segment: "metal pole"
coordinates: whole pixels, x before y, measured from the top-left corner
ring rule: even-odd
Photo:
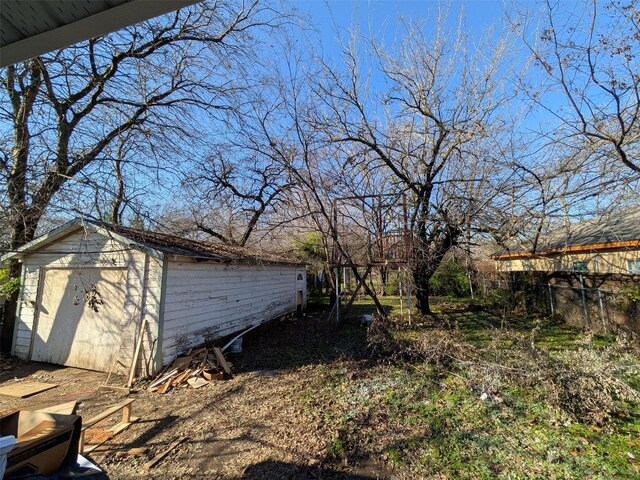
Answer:
[[[470,272],[467,272],[467,275],[469,282],[471,297],[472,301],[474,298],[474,292],[472,283],[471,276]]]
[[[589,327],[589,319],[587,306],[586,299],[586,289],[585,285],[584,278],[581,274],[579,277],[581,288],[581,293],[583,308],[584,315],[585,327]]]
[[[553,296],[552,285],[550,284],[548,284],[548,286],[550,302],[551,315],[552,317],[555,316],[554,306],[553,301]]]
[[[347,290],[346,281],[346,267],[343,267],[343,291],[345,291]]]
[[[336,297],[335,301],[336,305],[336,323],[340,323],[340,287],[339,268],[337,267],[335,268],[336,282]]]
[[[337,198],[336,200],[334,197],[332,206],[333,210],[333,251],[333,261],[335,265],[339,265],[338,258],[338,249],[337,245],[338,241],[338,232],[337,234],[338,225]]]
[[[598,293],[600,310],[601,311],[601,315],[603,326],[603,333],[607,334],[607,330],[606,326],[607,322],[605,317],[605,313],[603,304],[602,291],[599,289],[597,289]]]
[[[403,193],[402,196],[403,221],[403,234],[405,245],[404,244],[405,250],[405,262],[409,263],[411,256],[411,248],[409,240],[408,215],[407,206],[407,202],[406,193]]]
[[[407,278],[407,293],[408,297],[407,302],[408,315],[409,319],[409,325],[411,325],[411,308],[412,310],[411,301],[411,283]]]
[[[401,315],[403,315],[403,301],[402,284],[402,280],[401,271],[402,270],[398,269],[398,282],[399,294]]]

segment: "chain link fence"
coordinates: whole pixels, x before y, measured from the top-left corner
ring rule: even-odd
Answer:
[[[548,285],[549,293],[549,304],[552,314],[560,316],[569,324],[588,328],[598,332],[607,333],[623,330],[627,330],[636,334],[640,335],[640,304],[623,291],[613,291],[596,288],[574,287],[554,285]]]
[[[533,284],[501,278],[476,278],[477,294],[486,302],[499,310],[531,314],[535,313],[560,317],[568,324],[593,330],[599,333],[613,333],[623,330],[640,337],[640,302],[636,300],[624,290],[617,291],[599,288],[579,287],[551,284]]]

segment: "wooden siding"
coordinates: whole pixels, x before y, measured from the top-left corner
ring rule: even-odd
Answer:
[[[640,260],[640,248],[616,251],[581,253],[564,253],[547,256],[538,256],[527,258],[500,259],[496,261],[497,272],[526,271],[561,272],[572,271],[575,262],[584,262],[587,266],[587,273],[612,274],[630,274],[628,267],[628,261]]]
[[[218,339],[250,326],[267,321],[296,310],[297,291],[301,289],[306,303],[306,283],[297,280],[299,272],[305,275],[303,267],[292,265],[253,265],[182,262],[170,261],[167,268],[167,281],[165,294],[162,351],[163,363],[167,363],[184,350],[204,342]]]
[[[40,290],[38,303],[41,307],[38,312],[31,349],[31,359],[35,361],[51,363],[108,372],[116,360],[120,343],[120,325],[124,305],[127,270],[123,268],[101,268],[83,269],[67,268],[47,268],[41,270]],[[90,286],[95,286],[100,302],[94,309],[83,301],[83,295]]]
[[[13,353],[20,358],[29,359],[31,352],[31,347],[34,324],[37,320],[38,294],[39,279],[43,268],[68,268],[75,269],[109,267],[127,267],[124,307],[121,322],[122,342],[115,371],[122,371],[129,368],[141,319],[140,305],[144,305],[144,314],[148,321],[140,366],[145,374],[147,364],[152,367],[150,373],[153,373],[152,350],[157,344],[157,321],[160,302],[159,280],[161,272],[161,262],[106,236],[88,231],[80,230],[24,257],[23,266],[25,277],[21,293],[21,306],[16,325],[16,332]],[[143,279],[146,273],[148,277],[146,283],[146,297],[143,298]],[[145,268],[145,258],[148,263]]]

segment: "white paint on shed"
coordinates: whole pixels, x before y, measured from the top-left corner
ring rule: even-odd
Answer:
[[[216,246],[187,241],[185,246],[175,237],[78,220],[74,220],[3,258],[20,257],[23,262],[23,279],[11,353],[21,358],[104,371],[125,371],[130,367],[138,335],[143,334],[142,350],[137,369],[140,374],[153,374],[182,352],[193,346],[227,336],[242,329],[295,312],[300,304],[306,305],[306,276],[304,266],[270,256],[265,259],[226,247],[219,253]],[[88,304],[91,295],[102,303]],[[144,332],[139,331],[144,319],[148,320]]]

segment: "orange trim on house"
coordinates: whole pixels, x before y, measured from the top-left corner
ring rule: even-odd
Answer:
[[[622,248],[640,248],[640,240],[630,240],[632,241],[611,242],[585,245],[571,246],[547,250],[534,253],[530,252],[520,252],[497,255],[492,255],[491,258],[498,260],[504,260],[535,257],[540,256],[547,256],[559,253],[590,253],[596,251],[621,249]]]

